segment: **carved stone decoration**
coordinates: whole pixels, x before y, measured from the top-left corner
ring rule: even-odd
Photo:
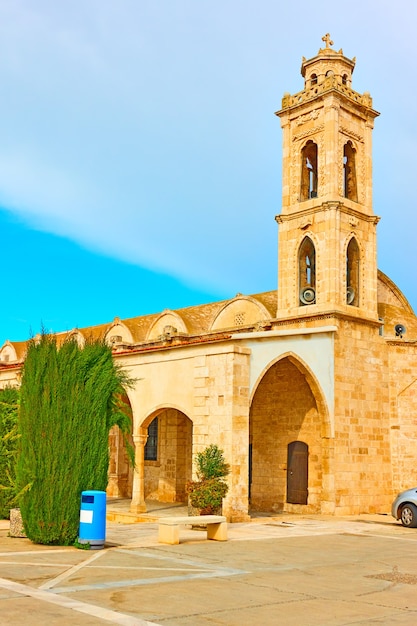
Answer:
[[[364,138],[363,135],[361,135],[352,131],[351,129],[341,125],[340,129],[341,133],[342,133],[348,137],[348,138],[353,139],[362,143],[364,142]]]
[[[302,125],[307,122],[312,120],[316,120],[319,116],[319,109],[315,109],[310,112],[299,117],[296,122],[298,126]]]
[[[300,140],[310,136],[318,133],[324,130],[324,124],[322,124],[318,126],[293,136],[293,141],[300,141]]]
[[[362,97],[363,103],[366,105],[364,106],[372,107],[372,99],[369,92],[364,92],[363,96]]]
[[[305,216],[299,220],[299,228],[302,230],[304,230],[312,225],[313,221],[312,216]]]
[[[315,86],[303,90],[291,96],[292,95],[286,93],[282,99],[282,109],[288,108],[295,105],[307,102],[315,98],[324,92],[333,89],[342,93],[354,102],[361,104],[366,107],[372,107],[372,98],[368,92],[361,94],[352,89],[350,86],[343,84],[337,76],[333,75],[327,75],[322,83],[314,85]]]

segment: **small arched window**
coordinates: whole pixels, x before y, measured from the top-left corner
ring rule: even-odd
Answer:
[[[346,295],[346,301],[348,305],[359,306],[359,299],[360,259],[359,246],[354,236],[350,241],[347,248],[346,263],[346,284],[347,288]]]
[[[347,81],[348,79],[347,74],[343,74],[342,77],[342,83],[343,85],[347,85]]]
[[[298,258],[299,274],[299,304],[302,306],[314,304],[316,300],[316,290],[315,292],[316,278],[315,247],[311,239],[307,235],[300,245]]]
[[[310,140],[305,145],[301,152],[301,186],[300,197],[301,201],[317,197],[318,181],[318,172],[317,168],[318,164],[318,155],[317,144]]]
[[[145,445],[144,452],[144,460],[149,460],[156,461],[158,457],[158,419],[156,416],[150,424],[148,428],[148,437]]]
[[[357,192],[356,163],[356,152],[350,140],[344,146],[343,162],[344,170],[344,197],[345,197],[356,202],[358,201]]]
[[[312,74],[311,77],[311,86],[312,86],[316,85],[318,81],[317,76],[316,74]]]

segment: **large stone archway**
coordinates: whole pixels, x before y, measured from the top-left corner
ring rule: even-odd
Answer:
[[[295,358],[286,356],[274,364],[265,372],[256,389],[250,408],[250,508],[254,511],[277,512],[285,511],[302,512],[319,512],[322,497],[324,459],[328,460],[327,439],[323,439],[323,417],[320,413],[321,399],[317,398],[308,378],[308,372]],[[307,504],[296,503],[287,495],[288,464],[294,442],[302,442],[308,455],[308,487]]]

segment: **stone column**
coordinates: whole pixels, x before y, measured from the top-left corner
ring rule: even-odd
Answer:
[[[148,437],[146,428],[139,428],[139,434],[133,435],[133,439],[135,448],[135,465],[133,478],[132,497],[130,508],[131,513],[141,513],[146,512],[146,508],[144,492],[144,448]]]

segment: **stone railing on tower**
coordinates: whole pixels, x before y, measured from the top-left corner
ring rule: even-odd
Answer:
[[[341,77],[333,75],[325,77],[322,83],[312,85],[312,86],[294,95],[292,95],[285,93],[282,99],[282,110],[294,106],[295,106],[313,99],[322,94],[331,90],[336,90],[348,97],[355,102],[361,104],[366,107],[372,108],[372,99],[369,93],[360,94],[347,85],[343,84]]]

